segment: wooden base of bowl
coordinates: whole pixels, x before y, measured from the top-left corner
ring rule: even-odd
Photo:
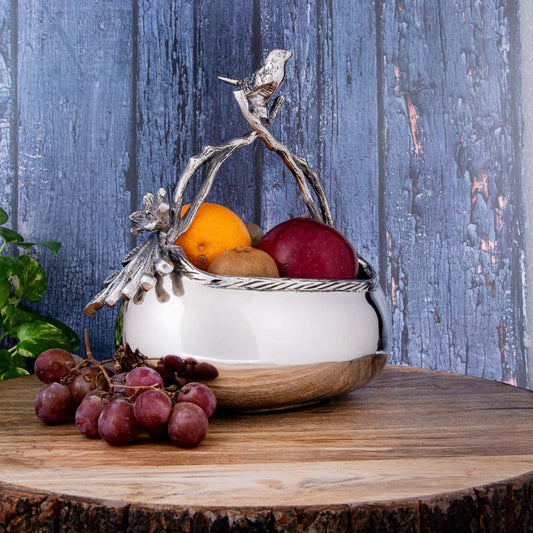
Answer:
[[[220,375],[214,380],[205,383],[213,390],[217,398],[217,408],[244,411],[268,411],[298,407],[323,401],[333,397],[345,394],[363,386],[379,374],[385,366],[387,359],[387,354],[372,354],[349,361],[295,365],[216,365]]]

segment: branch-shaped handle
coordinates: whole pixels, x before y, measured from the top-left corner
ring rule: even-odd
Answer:
[[[199,155],[191,157],[185,170],[181,176],[175,190],[171,213],[172,227],[167,236],[166,242],[169,247],[189,228],[200,206],[205,200],[213,184],[216,174],[223,163],[228,158],[238,149],[253,143],[258,137],[258,132],[253,131],[242,137],[235,138],[219,146],[206,146]],[[180,216],[186,189],[192,177],[207,163],[210,163],[208,173],[184,217]],[[262,127],[266,131],[278,114],[285,99],[280,96],[275,101],[269,116]]]
[[[257,134],[264,142],[266,146],[269,150],[274,151],[280,156],[296,179],[301,193],[305,203],[312,217],[317,220],[326,223],[331,226],[334,226],[333,220],[325,192],[319,179],[315,172],[313,172],[304,158],[296,156],[291,152],[269,132],[260,119],[249,110],[249,103],[243,91],[240,90],[233,93],[245,118]],[[317,207],[309,189],[308,183],[311,185],[318,199],[320,209]]]
[[[210,191],[216,175],[223,162],[237,149],[249,145],[257,139],[257,133],[251,132],[243,137],[233,139],[224,144],[215,147],[211,146],[206,146],[199,155],[191,157],[187,166],[179,181],[175,191],[171,213],[171,218],[173,222],[172,227],[167,236],[167,245],[173,245],[178,238],[188,229],[200,206],[204,201]],[[181,217],[181,209],[183,204],[185,189],[193,176],[205,163],[211,163],[209,167],[208,173],[184,217]]]
[[[180,274],[169,256],[177,239],[188,229],[198,210],[210,191],[216,175],[222,164],[236,150],[252,143],[259,137],[269,149],[275,152],[281,157],[296,179],[305,203],[312,217],[333,227],[333,221],[325,193],[317,176],[311,169],[305,159],[295,156],[267,130],[278,113],[284,100],[279,96],[268,111],[268,100],[283,78],[285,61],[291,56],[288,52],[277,50],[268,55],[266,65],[241,86],[248,89],[248,94],[242,89],[233,92],[243,115],[254,130],[243,137],[236,138],[216,147],[206,146],[199,155],[191,157],[184,172],[177,183],[171,208],[165,200],[166,192],[162,189],[155,195],[146,195],[143,201],[144,209],[131,215],[134,225],[133,232],[155,231],[147,241],[129,254],[123,262],[123,269],[104,281],[104,289],[83,309],[89,317],[105,304],[112,306],[122,297],[135,303],[142,301],[145,292],[154,288],[159,301],[166,301],[169,297],[163,286],[163,277],[170,274],[174,293],[180,294]],[[187,212],[182,218],[181,213],[186,188],[193,176],[209,162],[207,174]],[[313,188],[319,204],[318,208],[308,185]]]

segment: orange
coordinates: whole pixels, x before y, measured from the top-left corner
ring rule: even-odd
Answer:
[[[222,253],[237,247],[251,247],[251,240],[250,235],[243,221],[233,211],[219,204],[203,202],[187,231],[177,240],[175,244],[182,247],[188,259],[198,268],[207,271],[213,259]],[[181,214],[182,218],[191,205],[182,206]]]

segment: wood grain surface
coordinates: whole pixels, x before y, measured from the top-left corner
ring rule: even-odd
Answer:
[[[394,333],[390,361],[490,378],[530,388],[525,305],[520,99],[520,57],[518,0],[386,0],[375,2],[348,0],[233,1],[207,0],[112,1],[12,0],[0,12],[0,199],[14,226],[30,240],[60,239],[64,246],[58,257],[39,251],[50,277],[50,292],[39,308],[70,324],[80,335],[89,326],[94,352],[108,358],[113,352],[114,310],[105,309],[89,321],[81,311],[136,240],[129,234],[129,213],[140,207],[142,195],[162,186],[172,190],[188,159],[206,144],[217,144],[248,130],[228,87],[217,80],[217,76],[244,77],[260,66],[270,48],[287,48],[293,52],[282,91],[287,100],[272,130],[294,152],[307,158],[324,183],[338,227],[379,272],[393,315]],[[228,205],[247,221],[260,223],[266,230],[285,219],[304,214],[304,206],[293,179],[279,159],[258,144],[236,155],[223,166],[208,200]]]
[[[0,527],[7,531],[28,530],[82,530],[90,525],[91,531],[174,531],[361,531],[453,531],[526,531],[533,527],[532,503],[533,463],[533,393],[498,383],[434,371],[387,366],[379,377],[360,390],[315,407],[288,412],[254,415],[219,415],[211,419],[208,437],[197,449],[185,450],[143,439],[125,448],[114,448],[101,441],[84,439],[72,425],[50,427],[37,420],[33,410],[33,398],[40,385],[33,376],[0,383]]]
[[[387,354],[372,354],[348,361],[294,365],[249,365],[216,364],[219,374],[215,380],[205,382],[213,391],[217,398],[217,404],[220,408],[251,412],[284,409],[317,403],[336,396],[342,395],[364,386],[381,372],[387,361]]]

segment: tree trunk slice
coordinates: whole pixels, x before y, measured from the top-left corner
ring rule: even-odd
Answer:
[[[196,449],[186,450],[142,438],[127,448],[114,448],[101,441],[84,439],[72,425],[45,426],[35,417],[32,399],[41,386],[33,376],[0,383],[0,531],[400,531],[532,531],[533,525],[533,393],[496,382],[426,370],[387,366],[379,376],[359,390],[311,408],[265,414],[220,414],[211,419],[209,437]]]

